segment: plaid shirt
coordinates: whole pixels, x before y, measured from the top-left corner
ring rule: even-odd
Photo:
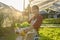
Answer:
[[[38,15],[35,19],[37,20],[31,25],[35,28],[34,29],[38,30],[40,27],[42,23],[43,17],[40,15]],[[34,18],[32,18],[27,22],[32,23],[30,22],[34,20],[31,20]]]

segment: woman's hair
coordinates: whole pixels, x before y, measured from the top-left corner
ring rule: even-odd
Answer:
[[[36,5],[32,6],[32,8],[34,8],[38,10],[39,10],[39,7]]]

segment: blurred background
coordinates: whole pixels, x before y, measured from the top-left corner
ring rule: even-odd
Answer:
[[[39,40],[60,40],[60,0],[0,0],[0,40],[16,40],[17,36],[18,36],[15,31],[17,28],[24,28],[29,26],[31,25],[27,23],[29,22],[27,22],[31,16],[31,8],[33,5],[37,5],[39,8],[40,15],[42,15],[44,19],[42,23],[40,30],[39,28],[39,33],[41,37],[40,38]]]

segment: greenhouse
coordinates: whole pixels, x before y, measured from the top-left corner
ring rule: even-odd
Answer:
[[[0,40],[60,40],[60,0],[0,0]]]

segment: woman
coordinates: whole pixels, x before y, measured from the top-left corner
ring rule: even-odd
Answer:
[[[31,11],[34,16],[27,22],[30,23],[34,30],[37,37],[39,34],[38,35],[38,31],[42,23],[43,18],[39,13],[39,7],[36,5],[32,6],[32,7]],[[36,40],[37,40],[37,39],[36,38]]]
[[[35,30],[36,30],[37,32],[40,27],[42,23],[43,18],[39,13],[39,7],[35,5],[32,7],[31,13],[32,11],[32,15],[33,14],[35,15],[27,22],[30,23]]]
[[[31,25],[30,27],[27,27],[27,28],[22,29],[22,31],[21,30],[19,34],[24,35],[25,38],[24,40],[34,40],[33,38],[35,37],[33,35],[38,36],[39,34],[38,34],[38,31],[42,23],[43,17],[39,14],[39,7],[35,5],[31,8],[31,11],[34,16],[33,17],[31,17],[31,19],[27,22],[30,23]],[[31,31],[33,31],[34,33],[30,33],[30,34],[28,34],[28,36],[26,37],[26,35],[25,34]],[[32,35],[29,37],[30,34]],[[37,38],[36,40],[38,40]],[[34,29],[32,30],[32,29]],[[28,38],[26,39],[26,38]]]

